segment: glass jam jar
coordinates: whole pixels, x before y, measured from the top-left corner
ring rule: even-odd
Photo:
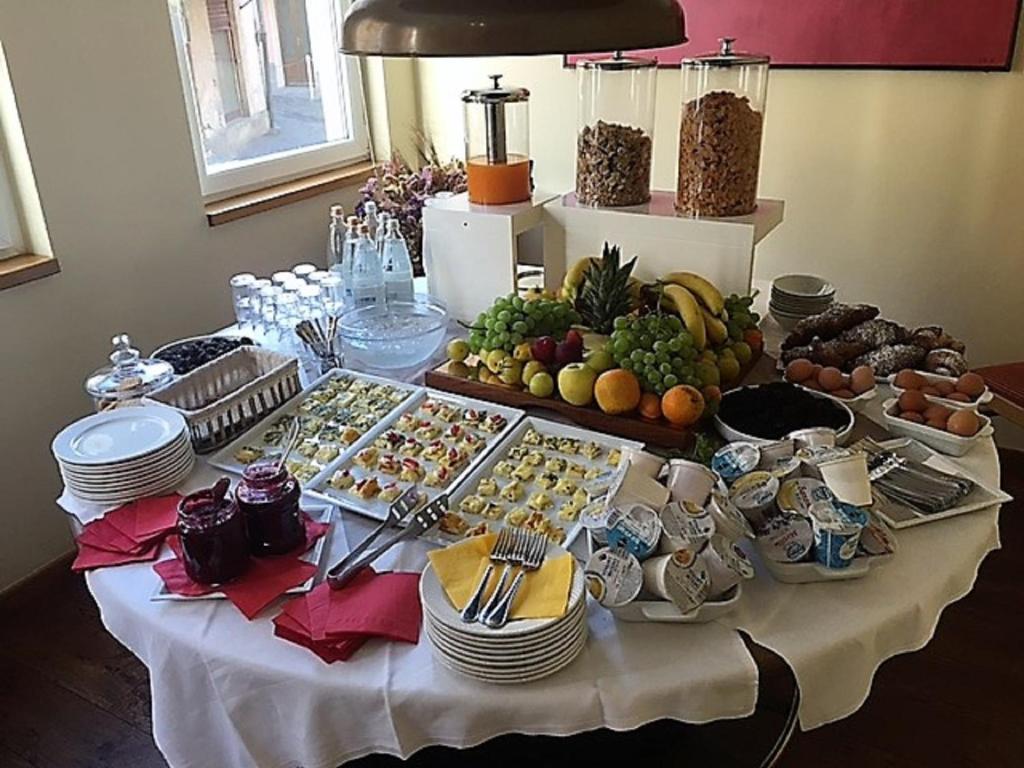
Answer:
[[[178,529],[181,541],[185,571],[193,581],[203,584],[222,584],[237,578],[246,570],[249,562],[249,551],[245,520],[236,502],[226,496],[229,481],[223,480],[214,487],[188,495],[178,503]]]
[[[304,539],[305,533],[299,507],[300,489],[298,480],[283,468],[278,469],[275,462],[260,462],[247,467],[236,490],[236,499],[244,515],[248,531],[250,551],[254,556],[278,555],[294,550]]]

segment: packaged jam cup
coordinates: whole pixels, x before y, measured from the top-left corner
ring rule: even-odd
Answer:
[[[834,429],[826,427],[812,427],[791,432],[787,435],[787,439],[792,439],[798,452],[803,447],[834,446],[837,444],[837,435]]]
[[[759,530],[757,540],[759,549],[765,558],[779,563],[796,563],[807,559],[814,545],[814,535],[811,521],[808,517],[789,513],[775,514],[768,519],[765,526]]]
[[[746,554],[734,543],[721,534],[715,534],[701,551],[699,556],[704,562],[708,571],[710,582],[708,599],[713,600],[720,597],[735,586],[742,580],[752,579],[755,574],[753,566]]]
[[[717,474],[702,464],[682,459],[674,459],[669,462],[668,477],[668,485],[673,501],[689,501],[699,505],[705,504],[709,494],[718,482]]]
[[[750,442],[733,442],[722,447],[712,457],[711,467],[727,484],[731,484],[739,477],[755,470],[760,462],[760,447]]]
[[[775,501],[780,485],[778,479],[768,472],[762,471],[755,471],[742,476],[734,482],[729,492],[729,498],[737,508],[751,523],[755,528],[763,524],[768,514],[773,510]]]
[[[588,590],[594,599],[603,607],[612,608],[624,606],[634,600],[641,590],[644,580],[644,573],[638,560],[625,549],[605,548],[594,552],[588,560],[584,569],[584,577]]]
[[[851,514],[851,511],[861,512],[855,508],[848,505],[815,505],[811,513],[815,550],[815,560],[823,566],[833,569],[843,569],[850,565],[857,553],[860,536],[864,526],[859,515]]]
[[[733,540],[745,538],[753,538],[754,532],[749,522],[730,500],[725,492],[715,489],[712,493],[706,508],[715,522],[715,530]]]
[[[657,512],[652,508],[639,504],[633,504],[622,509],[614,508],[608,519],[607,538],[609,546],[616,548],[624,548],[641,561],[654,553],[662,533],[661,521]]]
[[[643,584],[645,590],[672,603],[683,613],[688,613],[700,607],[707,599],[711,587],[709,574],[705,563],[693,548],[686,547],[668,555],[662,555],[649,559],[642,564]]]
[[[621,457],[624,461],[624,466],[635,467],[644,474],[654,479],[657,479],[664,464],[664,459],[655,455],[646,452],[637,448],[629,447],[624,447],[621,451]]]
[[[682,548],[691,547],[699,551],[716,531],[715,520],[704,507],[689,501],[671,502],[663,508],[660,514],[662,533],[659,545],[659,553],[668,554]]]

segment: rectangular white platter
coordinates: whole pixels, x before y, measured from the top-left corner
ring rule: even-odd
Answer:
[[[515,508],[533,512],[526,504],[533,494],[542,490],[536,483],[541,474],[550,471],[544,468],[548,459],[557,458],[582,466],[585,470],[598,469],[603,471],[601,477],[590,480],[569,478],[565,471],[556,473],[563,479],[571,479],[576,485],[592,494],[612,487],[624,467],[621,462],[615,467],[608,465],[607,460],[612,451],[621,451],[625,448],[643,449],[642,443],[555,422],[527,416],[508,436],[450,495],[450,511],[462,517],[471,527],[485,522],[492,533],[508,525],[505,516]],[[579,453],[572,454],[561,452],[554,448],[532,445],[526,447],[544,456],[541,464],[535,467],[534,477],[528,481],[520,481],[525,493],[517,502],[509,502],[499,494],[513,479],[496,477],[499,493],[483,500],[501,505],[503,516],[496,519],[466,512],[459,507],[467,497],[476,495],[480,481],[491,476],[499,462],[510,461],[516,468],[522,464],[522,460],[508,458],[531,431],[553,441],[570,440],[580,443],[593,443],[600,447],[601,453],[592,460]],[[542,512],[551,525],[566,530],[562,546],[569,548],[581,529],[577,516],[571,520],[559,520],[559,508],[570,499],[571,494],[556,493],[553,488],[547,490],[554,504]],[[448,543],[462,538],[464,534],[449,534],[438,528],[431,532],[439,542]]]
[[[406,437],[412,437],[414,431],[399,427],[404,415],[409,414],[418,421],[417,427],[440,430],[438,437],[415,436],[416,440],[426,446],[439,439],[447,448],[458,447],[462,441],[445,435],[454,425],[484,441],[484,446],[453,471],[452,477],[442,486],[429,486],[422,477],[418,483],[424,497],[424,504],[457,487],[461,480],[474,470],[503,439],[513,431],[525,414],[522,410],[436,390],[424,389],[389,416],[387,422],[374,432],[373,440],[362,443],[357,451],[351,452],[329,464],[313,484],[308,486],[307,493],[376,520],[386,519],[391,502],[377,497],[366,500],[353,492],[353,487],[343,490],[333,487],[329,482],[336,471],[347,470],[355,481],[374,476],[382,487],[387,483],[397,482],[404,493],[414,481],[402,481],[395,475],[386,473],[377,468],[369,469],[356,464],[356,457],[364,450],[377,450],[376,461],[389,456],[400,462],[408,458],[417,461],[425,474],[437,470],[440,463],[421,454],[406,456],[399,451],[376,445],[376,441],[395,431]],[[484,418],[499,414],[506,423],[497,432],[486,432],[477,425],[465,422],[464,416],[467,411],[476,411]],[[424,405],[436,409],[446,408],[455,420],[449,421],[424,409]]]
[[[284,594],[291,595],[309,592],[323,574],[323,560],[332,532],[330,527],[302,557],[303,561],[317,565],[317,572],[306,581],[288,590]],[[158,578],[158,585],[150,599],[154,601],[167,601],[188,602],[200,600],[226,599],[226,595],[219,591],[197,596],[186,596],[177,594],[168,590],[162,579]],[[315,522],[332,524],[335,506],[304,502],[300,506]]]
[[[303,489],[312,488],[329,467],[353,455],[364,446],[369,444],[386,425],[414,399],[422,395],[422,387],[345,369],[333,369],[314,381],[300,393],[234,441],[213,455],[209,460],[210,465],[238,474],[244,471],[246,464],[238,460],[235,453],[248,446],[264,450],[266,454],[259,458],[270,458],[279,454],[282,447],[279,443],[266,444],[263,436],[272,431],[287,433],[287,425],[282,430],[275,427],[282,419],[302,412],[304,403],[311,400],[312,395],[335,380],[349,380],[360,386],[376,385],[390,387],[394,392],[392,402],[381,405],[378,415],[368,417],[357,408],[350,414],[355,418],[372,418],[373,422],[359,427],[361,435],[350,444],[338,439],[311,438],[322,447],[339,450],[337,455],[324,462],[301,456],[302,439],[293,452],[288,464],[294,473],[295,461],[308,467],[307,475],[297,474]]]

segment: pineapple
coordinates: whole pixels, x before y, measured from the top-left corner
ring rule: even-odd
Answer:
[[[583,276],[583,280],[577,294],[575,305],[585,324],[597,333],[608,334],[612,332],[614,319],[632,311],[636,305],[636,292],[633,286],[635,281],[631,276],[637,257],[622,265],[620,247],[605,243],[601,259],[592,259]]]

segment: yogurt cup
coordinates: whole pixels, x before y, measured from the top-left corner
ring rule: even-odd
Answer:
[[[627,551],[621,549],[605,548],[593,553],[586,563],[584,570],[584,577],[587,588],[593,598],[602,606],[608,608],[620,607],[629,603],[637,597],[644,583],[644,573],[638,560]]]
[[[664,459],[634,447],[624,447],[621,451],[621,456],[624,461],[624,466],[635,467],[644,474],[654,479],[657,479],[664,464]]]
[[[716,485],[719,479],[716,473],[702,464],[682,459],[674,459],[669,462],[668,477],[668,484],[672,500],[677,502],[688,501],[700,505],[704,505],[711,491]]]
[[[856,506],[865,507],[872,505],[872,497],[866,457],[863,452],[853,452],[848,455],[818,463],[817,468],[822,480],[840,501]]]
[[[766,470],[780,461],[786,459],[791,459],[795,454],[796,448],[794,440],[790,438],[785,438],[781,440],[760,445],[759,448],[761,456],[759,468]]]
[[[720,490],[714,489],[706,507],[714,521],[716,532],[720,533],[733,540],[745,538],[753,538],[754,532],[748,520],[729,499],[728,495]]]
[[[712,457],[711,467],[728,485],[740,477],[756,469],[760,461],[760,447],[750,442],[734,442],[721,447]]]
[[[689,501],[671,502],[663,508],[660,514],[662,533],[658,549],[662,554],[670,554],[679,549],[690,547],[699,551],[716,531],[715,519],[704,507]]]
[[[622,509],[614,508],[608,518],[607,531],[607,540],[610,547],[617,548],[624,548],[641,561],[653,554],[658,545],[662,531],[662,525],[658,514],[653,508],[640,504],[632,504]]]
[[[787,513],[773,515],[758,533],[757,542],[762,555],[767,559],[782,563],[794,563],[803,561],[809,556],[814,545],[814,534],[811,521],[808,517]]]
[[[706,564],[692,548],[683,548],[671,554],[658,556],[645,561],[642,565],[644,588],[649,592],[672,603],[684,614],[697,609],[706,601],[710,590],[710,578]]]
[[[755,576],[754,568],[748,557],[738,546],[721,534],[714,534],[700,553],[700,557],[707,567],[710,583],[708,599],[712,600],[721,596],[743,580],[751,579]]]
[[[832,508],[836,500],[834,495],[824,482],[815,478],[795,478],[782,483],[776,501],[778,508],[781,512],[805,516],[809,516],[814,505],[822,504]]]
[[[841,569],[849,567],[857,553],[859,540],[864,524],[858,522],[838,505],[834,506],[816,505],[812,511],[811,517],[813,526],[815,561],[830,569]]]
[[[780,483],[799,476],[802,465],[801,460],[794,456],[778,459],[770,466],[764,466],[762,461],[762,469],[769,472],[778,479]]]
[[[797,450],[804,447],[833,446],[837,445],[837,434],[835,430],[827,427],[813,427],[794,431],[788,434],[787,438],[793,440]]]
[[[778,479],[769,472],[761,471],[755,471],[742,476],[734,482],[729,492],[729,498],[736,507],[751,523],[755,528],[763,524],[773,508],[780,486]]]

